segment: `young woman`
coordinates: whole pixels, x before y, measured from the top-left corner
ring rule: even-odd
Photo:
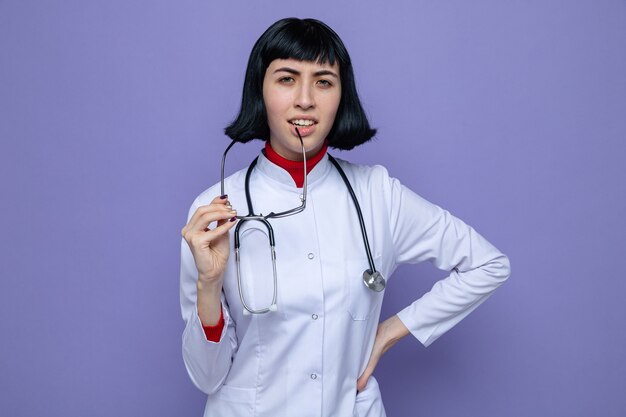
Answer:
[[[468,225],[403,186],[380,166],[361,166],[332,158],[326,148],[350,149],[367,141],[376,133],[369,125],[357,95],[350,58],[339,36],[321,21],[290,18],[275,22],[255,43],[248,63],[240,113],[225,132],[236,142],[264,139],[265,149],[251,165],[203,192],[192,204],[187,225],[182,229],[181,308],[186,325],[183,336],[183,358],[191,379],[198,388],[209,395],[204,416],[269,416],[273,417],[338,416],[380,417],[385,415],[378,384],[372,374],[382,354],[409,332],[425,345],[429,345],[483,302],[509,275],[509,260]],[[427,293],[389,319],[378,324],[386,281],[399,264],[427,261],[451,273]]]

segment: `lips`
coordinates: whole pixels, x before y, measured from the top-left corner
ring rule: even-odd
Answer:
[[[317,120],[309,116],[298,116],[293,118],[288,121],[291,125],[291,130],[294,136],[298,137],[297,136],[296,127],[303,138],[313,133],[318,122]]]
[[[315,131],[316,125],[317,124],[315,124],[308,126],[298,126],[294,124],[291,124],[291,129],[290,129],[292,133],[295,137],[298,137],[298,133],[296,132],[296,128],[297,128],[299,132],[301,137],[305,137],[310,135]]]

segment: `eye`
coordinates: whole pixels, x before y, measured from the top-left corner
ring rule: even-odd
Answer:
[[[287,76],[279,78],[279,83],[286,84],[290,84],[294,82],[295,82],[294,78],[289,76]]]
[[[324,79],[322,79],[317,81],[317,84],[323,88],[328,88],[332,86],[333,85],[331,81]]]

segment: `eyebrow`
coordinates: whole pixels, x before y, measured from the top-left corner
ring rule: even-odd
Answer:
[[[300,75],[302,73],[301,72],[289,67],[282,67],[275,70],[274,73],[281,72],[285,72],[296,75]],[[314,76],[322,76],[327,75],[332,76],[338,79],[339,79],[338,75],[334,72],[329,70],[319,70],[314,73]]]

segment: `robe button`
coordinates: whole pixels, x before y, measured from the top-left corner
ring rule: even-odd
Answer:
[[[310,377],[312,380],[316,380],[317,378],[317,374],[313,373],[310,375]]]
[[[308,259],[312,260],[312,258],[313,260],[315,255],[313,253],[309,253],[308,255]]]
[[[313,320],[317,320],[318,319],[318,315],[316,314],[312,314],[312,316],[311,316]]]

